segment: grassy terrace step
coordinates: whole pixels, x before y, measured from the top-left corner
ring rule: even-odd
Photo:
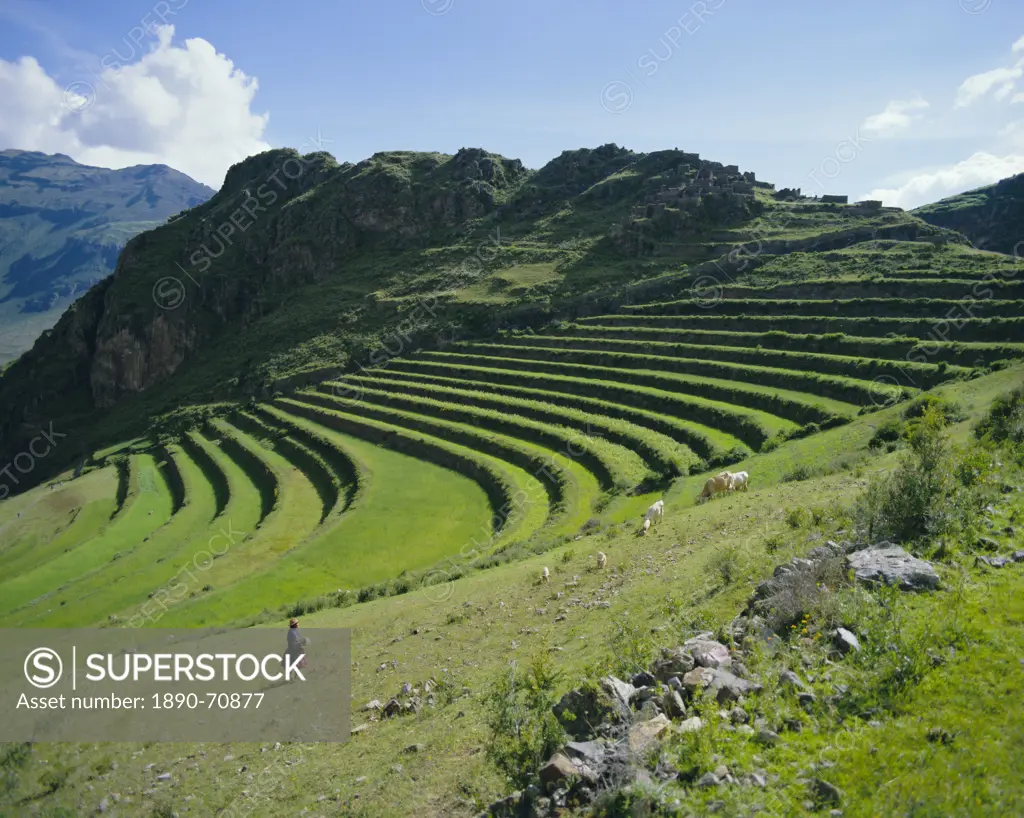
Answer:
[[[16,502],[0,506],[0,565],[4,578],[8,579],[35,568],[89,541],[112,524],[112,516],[116,514],[116,493],[121,486],[116,468],[108,467],[90,473],[53,490],[44,484],[18,497]]]
[[[440,400],[457,401],[459,405],[502,411],[541,422],[569,427],[589,435],[595,435],[638,453],[655,473],[668,476],[676,476],[689,473],[689,467],[698,460],[693,451],[667,436],[629,422],[607,417],[600,414],[563,407],[555,408],[549,402],[506,395],[498,396],[477,390],[469,385],[461,386],[412,382],[386,377],[370,377],[351,375],[344,378],[344,383],[354,385],[357,390],[363,387]],[[334,394],[335,385],[328,383],[318,388],[325,393]]]
[[[931,341],[944,341],[1014,343],[1024,342],[1024,318],[972,318],[958,307],[954,312],[944,318],[889,318],[885,317],[783,316],[738,317],[712,313],[684,316],[668,316],[637,314],[602,315],[578,319],[580,323],[614,326],[647,327],[761,332],[780,331],[810,334],[826,334],[841,333],[864,337],[886,336],[890,333]]]
[[[962,367],[940,367],[932,363],[911,362],[906,360],[895,362],[871,358],[844,356],[816,352],[767,350],[748,347],[710,345],[602,337],[563,335],[533,335],[504,338],[505,343],[568,349],[590,349],[695,359],[715,360],[801,371],[829,374],[861,380],[870,380],[881,375],[910,380],[908,385],[926,389],[950,379],[969,376],[973,370]]]
[[[507,461],[440,437],[411,434],[404,427],[377,421],[366,421],[332,406],[313,405],[287,398],[278,398],[273,405],[267,405],[263,408],[275,418],[305,430],[317,430],[320,435],[341,432],[419,459],[470,478],[479,485],[486,495],[491,512],[490,524],[486,536],[497,541],[506,541],[513,536],[526,537],[547,522],[551,507],[562,498],[562,482],[550,488],[524,470]]]
[[[237,412],[230,415],[230,420],[234,425],[265,445],[269,445],[290,463],[308,479],[318,494],[322,506],[319,523],[322,524],[343,499],[340,481],[323,459],[303,444],[288,437],[287,432],[268,424],[265,420],[244,412]]]
[[[204,445],[196,434],[185,434],[179,440],[179,444],[187,454],[199,467],[214,493],[216,504],[214,518],[219,517],[226,509],[230,500],[230,489],[227,476],[221,466],[221,462],[213,457],[208,446]]]
[[[313,392],[304,392],[299,394],[304,404],[289,402],[290,411],[314,413],[313,419],[344,432],[362,436],[373,435],[379,441],[402,447],[407,451],[416,445],[416,437],[408,434],[413,431],[452,442],[503,460],[536,476],[540,475],[548,494],[551,513],[548,524],[561,530],[576,531],[599,505],[601,490],[596,477],[585,467],[571,458],[523,440],[480,430],[464,424],[451,422],[386,407],[364,404],[348,405],[343,401]],[[391,441],[397,426],[406,430],[399,440]],[[376,421],[386,426],[383,430],[373,424],[367,425],[366,421]],[[275,405],[284,405],[280,400]]]
[[[916,339],[878,338],[840,335],[796,334],[777,330],[764,333],[677,329],[640,326],[606,326],[598,324],[577,323],[544,331],[559,336],[577,336],[616,339],[740,347],[752,347],[822,353],[852,357],[953,364],[966,367],[982,366],[997,360],[1024,358],[1024,344],[1001,344],[977,342],[964,343],[939,341],[922,343]]]
[[[279,481],[277,475],[261,457],[240,444],[233,436],[227,434],[215,423],[209,421],[204,425],[203,434],[213,442],[240,469],[247,479],[257,490],[259,511],[257,522],[257,526],[275,510],[279,489]]]
[[[912,318],[938,318],[949,315],[958,315],[988,318],[999,317],[1018,317],[1024,314],[1024,301],[968,297],[962,300],[926,299],[898,299],[876,298],[820,300],[770,299],[724,299],[712,305],[705,299],[686,299],[638,305],[624,305],[622,310],[631,314],[664,315],[701,315],[712,311],[725,315],[754,316],[777,316],[788,315],[861,317],[882,316]]]
[[[228,500],[217,521],[226,521],[227,525],[232,531],[253,532],[263,517],[260,491],[237,462],[228,455],[216,439],[196,431],[186,434],[194,447],[201,448],[224,476],[227,488]]]
[[[336,439],[313,426],[299,421],[265,404],[261,404],[254,407],[254,412],[266,422],[286,432],[291,438],[300,442],[309,449],[317,454],[336,476],[339,483],[340,494],[336,512],[340,513],[348,509],[356,500],[361,490],[365,488],[369,475],[364,465],[354,459]]]
[[[941,299],[947,300],[976,299],[1019,300],[1024,296],[1024,282],[1011,280],[985,279],[981,276],[964,279],[914,277],[910,276],[892,277],[886,274],[885,278],[813,279],[767,286],[724,285],[720,291],[722,299]]]
[[[468,373],[480,379],[487,378],[497,384],[508,383],[609,399],[668,414],[726,432],[757,451],[768,438],[795,433],[800,425],[778,415],[742,407],[728,401],[718,401],[677,391],[685,387],[675,376],[570,364],[561,365],[525,361],[520,359],[421,352],[413,356],[392,361],[388,368],[390,372],[402,371],[450,376]]]
[[[275,418],[306,430],[346,453],[362,475],[362,483],[352,507],[330,528],[325,529],[260,572],[229,587],[218,587],[169,611],[163,624],[176,627],[220,624],[259,617],[262,611],[272,611],[342,589],[354,590],[385,582],[397,587],[411,574],[421,572],[443,581],[456,570],[448,560],[467,560],[518,537],[525,539],[542,526],[548,514],[547,493],[539,480],[504,462],[438,439],[436,444],[461,453],[503,475],[528,500],[513,507],[501,534],[492,537],[492,507],[481,485],[457,471],[376,444],[370,435],[364,440],[282,411],[277,406],[264,406]],[[394,436],[407,434],[395,427]]]
[[[320,498],[311,482],[301,470],[271,447],[265,446],[236,425],[223,418],[209,420],[210,435],[215,437],[224,453],[229,455],[254,486],[259,482],[267,483],[269,475],[278,491],[278,496],[269,514],[262,517],[262,501],[248,509],[249,521],[257,520],[254,528],[226,525],[219,521],[200,535],[187,538],[180,549],[170,551],[166,559],[167,569],[147,571],[144,578],[150,590],[160,592],[161,604],[159,626],[165,626],[178,609],[218,589],[229,587],[274,566],[279,559],[299,546],[318,528],[322,509]],[[128,603],[115,610],[126,620],[137,613],[140,606]],[[198,563],[193,559],[196,554],[204,555]],[[248,456],[237,456],[243,450]]]
[[[168,522],[172,515],[173,500],[168,486],[153,454],[140,454],[130,458],[130,482],[129,497],[125,507],[113,522],[94,537],[69,550],[37,552],[17,563],[18,575],[7,574],[8,564],[5,558],[5,575],[11,577],[0,584],[0,612],[6,613],[22,607],[34,600],[89,572],[107,565],[115,555],[132,549]]]
[[[454,402],[440,398],[411,396],[394,392],[383,386],[377,388],[363,382],[360,386],[359,402],[388,407],[496,432],[509,437],[520,438],[552,450],[568,452],[595,475],[603,490],[629,489],[654,476],[636,453],[629,449],[579,432],[570,425],[556,425],[529,419],[510,406],[504,411],[466,406],[462,401]]]
[[[679,380],[677,390],[694,392],[713,399],[733,402],[790,418],[797,422],[821,422],[829,412],[848,416],[856,411],[852,405],[866,406],[885,402],[891,387],[835,376],[820,376],[816,374],[783,369],[645,354],[482,343],[464,343],[456,347],[471,354],[498,356],[504,360],[517,359],[556,363],[561,366],[574,365],[594,365],[613,368],[665,372],[688,377]],[[807,415],[816,411],[822,413],[821,418]]]
[[[739,439],[709,426],[680,420],[669,415],[637,408],[631,405],[575,394],[564,390],[573,384],[556,381],[546,384],[547,388],[533,388],[514,385],[514,381],[525,379],[521,372],[509,372],[507,381],[494,378],[494,370],[481,369],[479,373],[473,373],[471,368],[460,370],[458,378],[403,371],[398,368],[403,362],[396,359],[386,371],[387,378],[393,382],[402,381],[414,387],[423,385],[471,389],[475,391],[539,401],[550,406],[561,406],[579,410],[589,414],[626,420],[637,426],[650,429],[684,446],[706,461],[716,461],[732,450],[745,448]],[[617,394],[633,403],[635,399],[635,392],[623,389]]]
[[[179,571],[182,563],[191,558],[197,547],[206,543],[216,510],[215,496],[198,465],[176,444],[165,447],[184,488],[184,502],[179,512],[151,535],[127,542],[101,537],[102,545],[94,544],[88,548],[73,580],[58,589],[59,583],[50,583],[51,593],[39,603],[11,614],[12,622],[39,627],[67,627],[97,624],[129,606],[136,608],[147,602],[148,596]],[[122,547],[117,557],[109,552],[118,545]],[[165,464],[164,480],[171,471]],[[82,549],[77,549],[68,555],[74,557]],[[144,472],[139,481],[147,482]]]

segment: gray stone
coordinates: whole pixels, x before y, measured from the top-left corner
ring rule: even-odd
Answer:
[[[657,683],[657,679],[652,674],[646,671],[643,671],[634,675],[631,681],[632,685],[636,688],[649,687]]]
[[[606,722],[617,722],[628,716],[629,710],[602,688],[588,688],[568,691],[553,708],[553,713],[570,736],[575,739],[586,739],[591,737],[598,726]]]
[[[902,591],[924,591],[936,589],[939,584],[939,578],[931,564],[913,556],[900,547],[889,544],[882,544],[847,555],[847,563],[854,571],[855,577],[858,581],[869,584],[897,585]]]
[[[642,716],[645,720],[650,720],[661,714],[661,709],[657,701],[653,699],[647,699],[643,704],[640,711]]]
[[[815,694],[808,692],[802,692],[798,694],[799,704],[806,709],[811,708],[817,700]]]
[[[672,689],[678,691],[683,689],[682,682],[678,676],[671,676],[667,681],[668,686]]]
[[[724,779],[730,775],[730,771],[728,767],[724,765],[719,765],[714,771],[715,776],[720,780]]]
[[[414,743],[404,748],[403,752],[407,754],[417,753],[422,752],[426,749],[425,745],[418,743]]]
[[[740,678],[727,671],[720,669],[715,669],[708,688],[715,693],[716,699],[721,705],[727,702],[737,701],[740,697],[759,692],[763,689],[761,684]]]
[[[600,767],[605,757],[606,753],[605,745],[592,741],[579,742],[575,741],[567,742],[563,751],[565,755],[573,759],[577,759],[594,768]]]
[[[779,681],[782,686],[792,688],[799,691],[807,689],[805,684],[796,673],[790,670],[784,670],[779,675]]]
[[[763,788],[767,787],[767,780],[765,776],[758,773],[748,773],[743,775],[740,779],[741,784]]]
[[[1024,550],[1017,550],[1011,555],[1011,559],[1016,563],[1024,562]]]
[[[677,690],[671,689],[666,691],[662,698],[662,709],[670,718],[675,719],[685,718],[686,713],[686,709],[680,693]]]
[[[635,693],[635,688],[629,683],[621,680],[614,676],[610,675],[600,679],[599,685],[603,691],[612,697],[627,709]]]
[[[673,677],[682,677],[696,666],[693,656],[678,647],[671,649],[663,649],[661,658],[655,661],[651,667],[651,673],[657,680],[665,682]]]
[[[712,772],[707,772],[697,782],[697,787],[700,788],[705,789],[717,787],[719,783],[718,777]]]
[[[742,707],[734,707],[728,714],[731,722],[738,725],[743,724],[747,724],[749,721],[749,715]]]
[[[975,566],[983,564],[993,568],[1000,569],[1013,562],[1012,558],[1003,556],[990,557],[981,555],[975,558]]]
[[[755,741],[760,744],[766,746],[775,746],[781,741],[781,737],[776,733],[767,729],[760,729],[755,736]]]
[[[851,632],[844,628],[838,628],[834,634],[833,641],[837,649],[844,655],[851,651],[860,652],[860,645],[858,640]]]
[[[156,781],[169,781],[172,777],[170,773],[162,773],[156,776]]]
[[[993,538],[985,536],[981,536],[976,539],[975,546],[981,550],[996,551],[1001,547],[999,542]]]
[[[691,655],[696,665],[708,668],[717,668],[728,667],[733,663],[727,647],[719,642],[707,639],[691,639],[684,643],[683,650]]]
[[[823,804],[839,805],[842,800],[842,791],[838,788],[825,780],[818,778],[810,779],[809,785],[810,791],[816,802]]]
[[[680,733],[698,732],[703,726],[703,722],[700,717],[694,716],[684,721],[677,726],[676,730]]]

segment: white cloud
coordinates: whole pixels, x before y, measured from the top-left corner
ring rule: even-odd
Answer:
[[[862,124],[861,129],[870,135],[881,137],[888,137],[897,135],[909,129],[912,123],[923,115],[919,112],[930,107],[928,102],[919,96],[911,100],[891,100],[882,112],[868,116]]]
[[[999,68],[969,77],[963,82],[958,90],[955,107],[965,107],[982,98],[992,91],[994,98],[998,100],[1003,99],[1013,91],[1017,81],[1024,73],[1024,60],[1020,60],[1014,66]]]
[[[30,56],[12,63],[0,59],[0,147],[65,153],[81,163],[117,168],[140,164],[166,164],[218,189],[226,171],[232,164],[270,147],[262,138],[269,114],[256,114],[250,109],[259,84],[201,38],[187,39],[182,46],[172,45],[174,26],[156,26],[157,40],[137,62],[121,66],[114,63],[95,76],[87,73],[64,89]]]
[[[1024,36],[1022,36],[1014,43],[1012,47],[1012,51],[1015,52],[1024,50]]]
[[[894,206],[909,209],[969,190],[989,184],[1024,171],[1024,155],[1009,155],[1000,157],[986,152],[976,152],[967,159],[953,165],[917,174],[898,187],[889,189],[880,188],[863,195],[860,199],[881,199],[886,206]]]

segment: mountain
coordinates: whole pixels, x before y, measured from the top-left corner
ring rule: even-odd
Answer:
[[[503,327],[528,327],[553,318],[608,311],[632,299],[675,295],[691,279],[748,273],[781,254],[822,253],[880,239],[967,244],[962,236],[924,223],[901,210],[870,203],[847,205],[778,194],[751,172],[676,150],[640,154],[614,145],[565,152],[539,170],[474,147],[451,155],[394,151],[339,165],[329,154],[271,150],[231,167],[218,194],[168,223],[128,240],[113,275],[92,286],[33,347],[0,376],[0,463],[8,462],[41,429],[74,430],[45,468],[145,430],[152,419],[168,413],[187,414],[192,404],[261,397],[362,364],[376,364],[419,346],[440,346],[457,337],[480,337]]]
[[[116,170],[81,165],[65,155],[15,150],[0,151],[0,359],[0,367],[25,351],[44,330],[51,328],[70,303],[112,272],[121,249],[131,237],[161,224],[174,214],[208,200],[215,191],[164,165],[139,166]]]
[[[933,225],[955,230],[967,236],[977,248],[1011,254],[1024,237],[1024,173],[1002,180],[995,184],[973,190],[926,205],[912,211],[914,215]]]

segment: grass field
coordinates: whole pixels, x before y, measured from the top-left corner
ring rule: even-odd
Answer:
[[[504,664],[545,650],[555,657],[567,688],[609,662],[610,638],[624,628],[686,631],[730,617],[758,579],[803,546],[787,519],[788,508],[831,508],[858,495],[871,473],[896,462],[867,444],[924,388],[956,399],[970,418],[953,428],[961,440],[995,397],[1022,381],[1024,303],[1012,287],[938,343],[932,335],[956,300],[923,297],[918,249],[895,243],[863,253],[837,252],[835,277],[814,258],[792,265],[794,283],[770,279],[770,258],[740,287],[711,306],[683,291],[562,322],[399,356],[385,364],[243,404],[189,407],[201,423],[96,452],[82,477],[39,487],[0,504],[0,610],[11,627],[280,625],[289,613],[308,614],[306,624],[353,628],[353,719],[367,699],[387,699],[404,682],[451,677],[447,703],[411,719],[377,723],[344,746],[289,746],[273,753],[303,756],[273,801],[252,804],[252,814],[472,815],[507,788],[480,751],[486,738],[482,692]],[[92,811],[90,780],[128,795],[139,810],[161,809],[141,762],[176,772],[167,800],[180,810],[185,791],[216,810],[241,797],[250,779],[236,769],[263,763],[259,747],[207,747],[204,765],[190,763],[198,748],[156,746],[143,748],[35,748],[32,758],[70,769],[69,785],[36,800],[30,775],[19,791],[31,811],[58,804]],[[910,756],[914,725],[895,716],[877,732],[852,737],[835,774],[866,814],[881,802],[883,766],[869,750],[881,742],[895,754],[904,808],[919,785],[943,791],[925,804],[966,811],[978,788],[942,781],[930,761],[918,770]],[[519,287],[550,286],[556,277],[552,263],[524,261],[491,278],[467,299],[511,298]],[[1002,624],[981,622],[977,595],[964,605],[995,645],[1019,607],[1012,597],[1022,587],[1008,574],[972,579],[1001,601]],[[951,250],[941,278],[947,296],[998,266],[989,256]],[[751,492],[698,506],[694,500],[708,476],[726,466],[752,474]],[[930,678],[911,692],[947,721],[967,722],[965,702]],[[786,752],[808,756],[825,737],[806,734],[771,756],[782,780],[796,782]],[[986,708],[998,703],[1000,681],[1013,667],[994,655],[978,687]],[[993,746],[1002,768],[1019,772],[1019,762],[986,724],[963,747]],[[641,514],[663,496],[669,516],[646,537],[636,536]],[[426,746],[394,772],[396,750],[415,742]],[[942,602],[934,596],[907,613],[925,622]],[[982,811],[1011,803],[1009,789],[975,805]],[[608,553],[612,569],[600,575],[592,566],[597,549]],[[967,754],[950,765],[968,779],[976,773]],[[180,593],[169,592],[185,567],[196,576]],[[784,540],[783,554],[768,554],[765,541]],[[551,587],[536,582],[542,565],[552,570]],[[737,758],[752,765],[750,748],[736,748]],[[1020,649],[1008,635],[1004,652]],[[394,659],[399,669],[375,670]]]

